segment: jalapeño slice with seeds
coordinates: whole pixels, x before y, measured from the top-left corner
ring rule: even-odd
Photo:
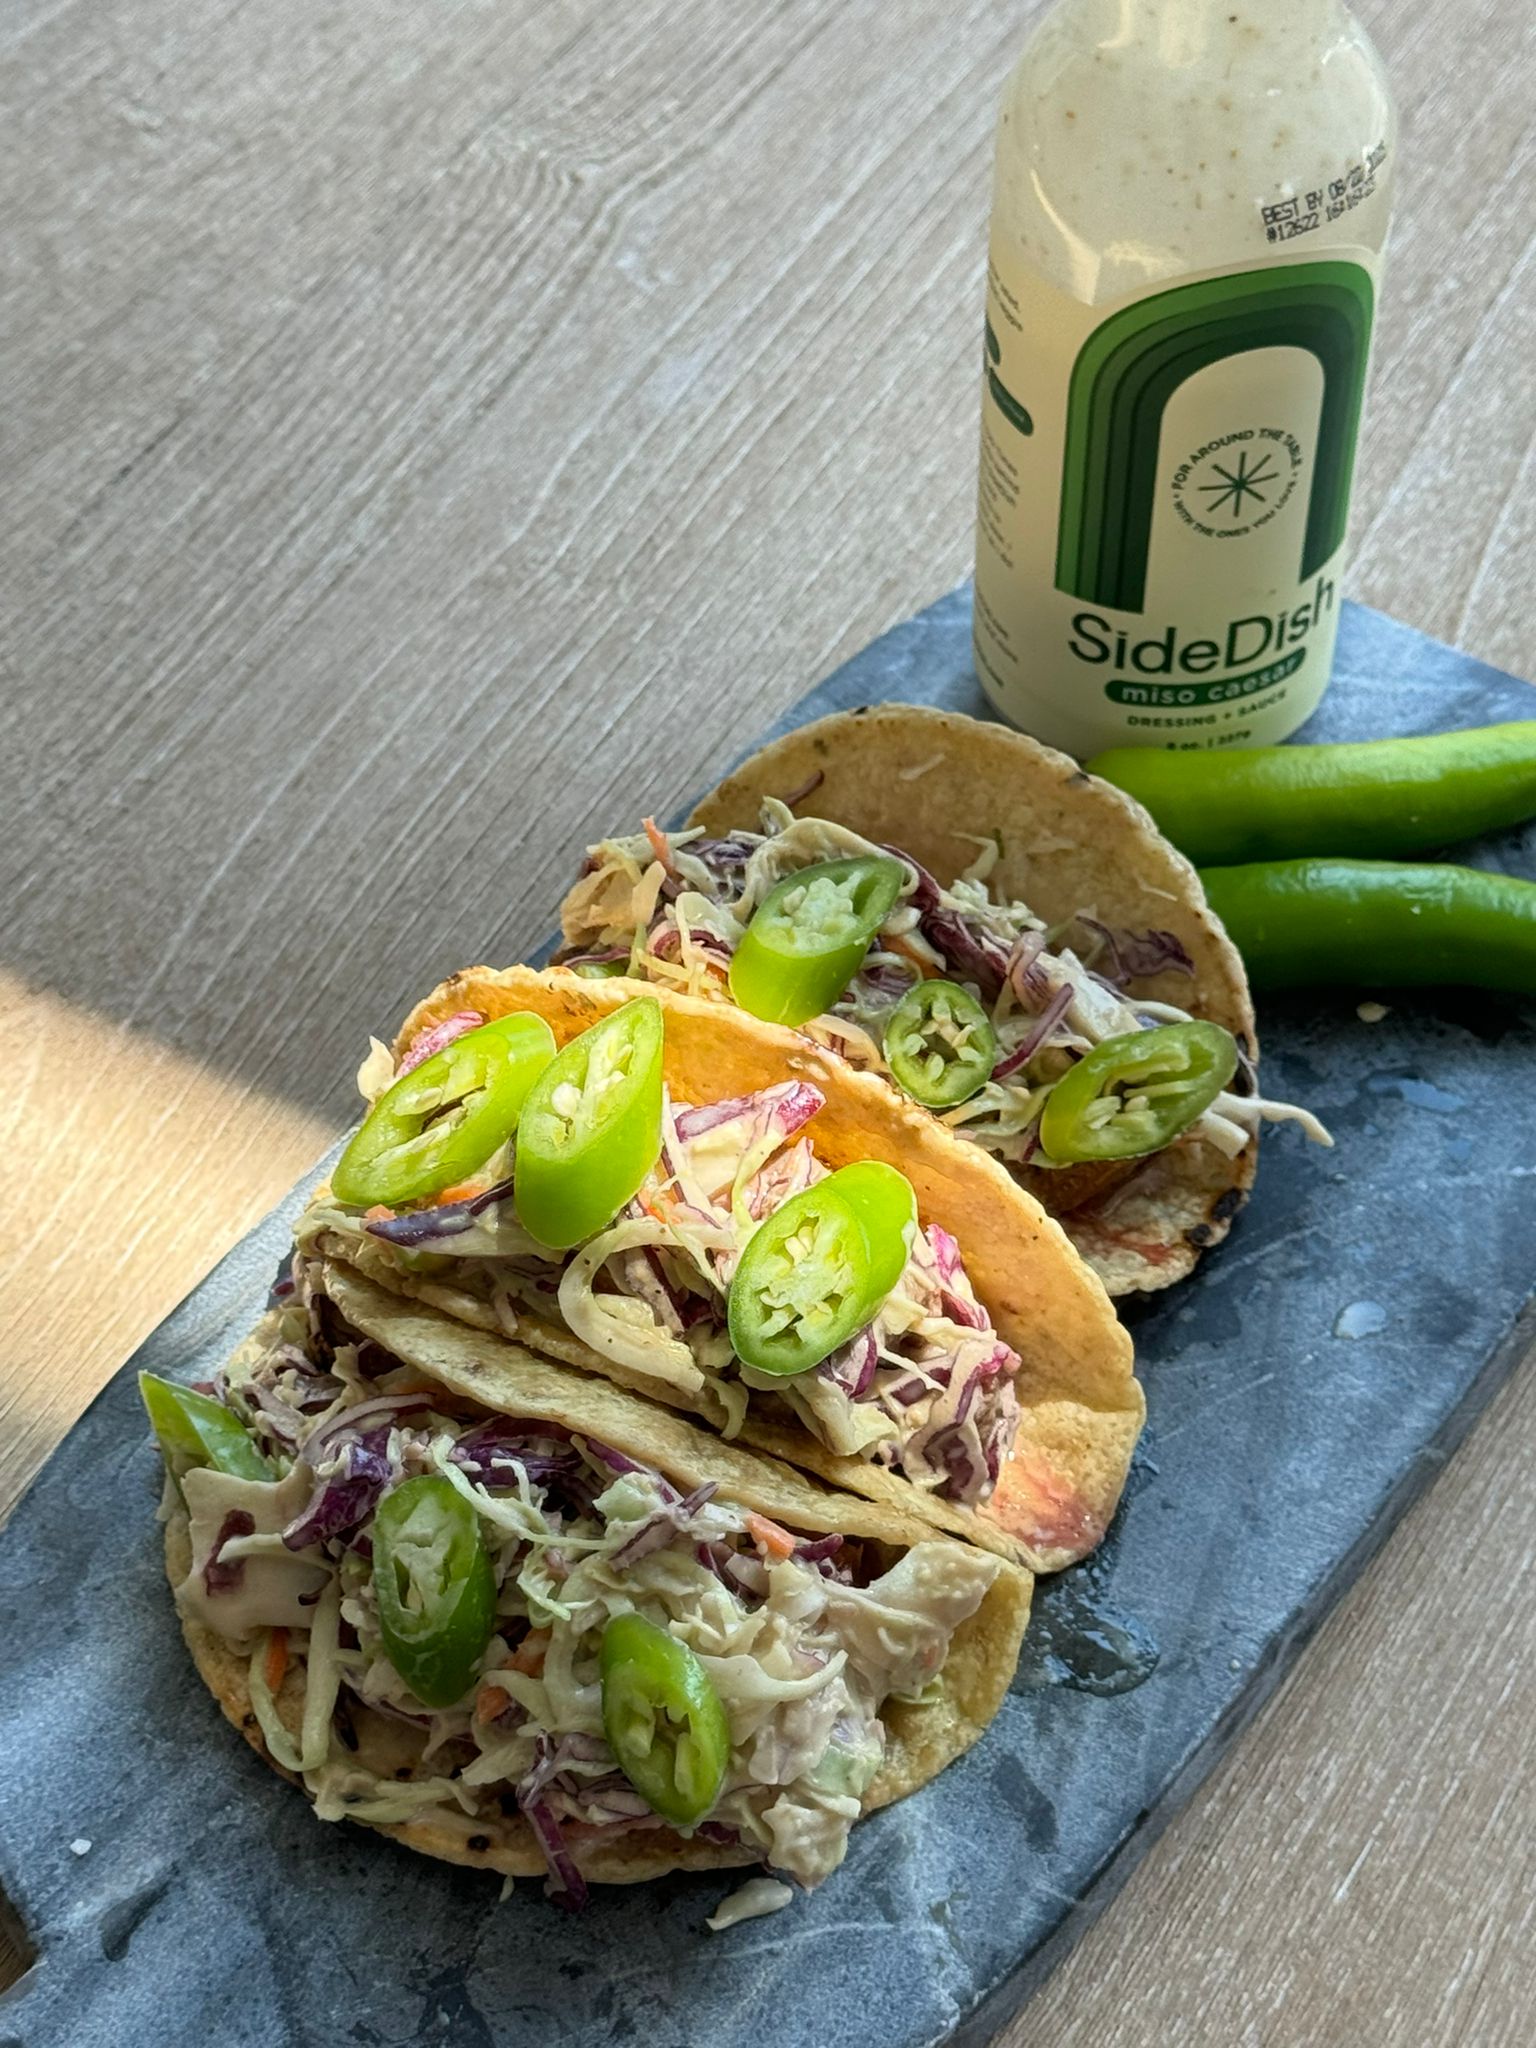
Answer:
[[[344,1151],[331,1179],[337,1201],[363,1207],[381,1204],[394,1207],[427,1197],[474,1175],[513,1134],[532,1083],[555,1056],[554,1036],[542,1018],[523,1012],[492,1021],[451,1042],[394,1082],[380,1097]]]
[[[664,1029],[661,1006],[648,996],[627,1003],[568,1043],[543,1071],[529,1093],[519,1122],[515,1171],[515,1200],[519,1219],[534,1238],[553,1249],[567,1250],[598,1234],[636,1193],[661,1152]]]
[[[372,1577],[381,1634],[389,1661],[417,1698],[432,1709],[456,1705],[473,1683],[495,1624],[496,1577],[481,1540],[479,1519],[473,1507],[443,1475],[423,1475],[406,1480],[383,1497],[372,1522]]]
[[[887,856],[852,856],[800,869],[779,881],[757,909],[731,961],[729,980],[732,997],[742,1008],[763,1020],[795,1027],[825,1012],[841,997],[911,876],[903,862]]]
[[[1232,1034],[1214,1023],[1192,1020],[1106,1038],[1056,1082],[1047,1098],[1040,1122],[1041,1164],[1063,1165],[1134,1158],[1160,1150],[1193,1124],[1230,1082],[1237,1068],[1237,1046]]]
[[[884,1052],[893,1078],[904,1092],[926,1107],[937,1109],[953,1107],[969,1099],[990,1079],[998,1054],[997,1037],[986,1011],[974,995],[954,981],[936,979],[919,982],[900,1000],[885,1029]]]
[[[793,1197],[760,1224],[747,1243],[728,1291],[728,1325],[733,1348],[744,1365],[784,1378],[808,1371],[863,1329],[894,1289],[906,1264],[917,1220],[915,1195],[905,1177],[880,1162],[859,1162],[839,1170]]]
[[[696,1654],[670,1632],[635,1612],[611,1618],[604,1631],[600,1653],[602,1716],[607,1743],[625,1776],[658,1815],[678,1827],[692,1827],[705,1817],[718,1799],[730,1753],[730,1727],[721,1698]]]
[[[140,1394],[162,1450],[176,1471],[192,1466],[206,1466],[238,1478],[265,1481],[275,1478],[272,1466],[235,1415],[219,1401],[192,1388],[141,1371],[139,1381]]]

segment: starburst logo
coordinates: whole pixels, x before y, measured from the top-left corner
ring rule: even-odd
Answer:
[[[1292,499],[1305,467],[1305,452],[1298,438],[1285,427],[1260,426],[1234,427],[1196,449],[1175,468],[1170,479],[1174,509],[1187,527],[1201,536],[1219,540],[1233,540],[1267,526],[1277,518]]]
[[[1229,510],[1234,518],[1241,516],[1250,497],[1258,507],[1268,502],[1268,487],[1275,482],[1277,474],[1272,455],[1266,453],[1251,464],[1248,450],[1239,452],[1233,467],[1216,461],[1213,465],[1218,480],[1198,487],[1208,500],[1208,509],[1213,514]]]

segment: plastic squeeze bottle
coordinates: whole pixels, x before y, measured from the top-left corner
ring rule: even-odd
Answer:
[[[1081,756],[1118,744],[1200,747],[1277,742],[1292,733],[1322,698],[1332,662],[1353,465],[1389,211],[1396,117],[1381,63],[1364,32],[1339,0],[1060,0],[1033,34],[1005,89],[999,128],[989,264],[974,633],[978,675],[999,712],[1026,731]]]

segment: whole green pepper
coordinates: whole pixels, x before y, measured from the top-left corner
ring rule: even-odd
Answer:
[[[1204,869],[1200,873],[1208,898],[1241,952],[1254,987],[1460,985],[1536,996],[1536,883],[1499,874],[1447,865],[1317,858]]]
[[[1344,744],[1185,752],[1145,748],[1113,749],[1088,761],[1087,769],[1139,799],[1168,838],[1197,865],[1231,864],[1308,855],[1390,857],[1425,852],[1536,817],[1536,719],[1427,736]]]

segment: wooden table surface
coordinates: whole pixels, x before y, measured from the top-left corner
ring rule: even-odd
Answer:
[[[0,29],[5,262],[0,278],[0,1030],[12,1175],[0,1285],[0,1513],[133,1345],[350,1120],[359,1051],[446,969],[515,955],[544,932],[578,845],[646,808],[665,814],[822,672],[965,575],[970,555],[991,109],[1032,7],[932,0],[263,0],[12,0]],[[1536,1798],[1526,1767],[1535,1705],[1536,1379],[1524,1375],[1330,1623],[1263,1720],[1005,2038],[1010,2044],[1499,2044],[1533,2037]],[[1399,212],[1358,496],[1352,593],[1512,669],[1536,671],[1531,608],[1536,18],[1505,0],[1367,0],[1405,110]]]

